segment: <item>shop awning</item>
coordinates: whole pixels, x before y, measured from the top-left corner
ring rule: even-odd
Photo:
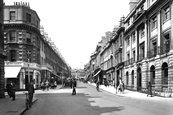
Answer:
[[[94,76],[94,77],[98,75],[101,71],[100,69]]]
[[[5,78],[17,78],[18,75],[20,71],[21,67],[5,67]]]

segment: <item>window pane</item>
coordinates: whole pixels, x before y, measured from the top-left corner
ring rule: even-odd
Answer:
[[[26,16],[26,20],[27,22],[31,22],[31,14],[28,14],[27,12]]]
[[[9,42],[15,42],[15,31],[10,31],[9,36]]]
[[[15,11],[10,11],[10,20],[15,20]]]

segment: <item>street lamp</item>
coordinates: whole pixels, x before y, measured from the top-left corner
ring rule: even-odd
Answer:
[[[29,51],[27,52],[28,60],[28,84],[30,81],[30,68],[29,68],[30,56],[31,52]]]

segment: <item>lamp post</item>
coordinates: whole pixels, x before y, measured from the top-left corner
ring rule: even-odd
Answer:
[[[62,71],[61,73],[62,85],[63,87],[63,76]]]
[[[30,52],[30,51],[27,52],[28,58],[28,84],[30,81],[30,70],[29,66],[30,58],[29,58],[31,53]]]

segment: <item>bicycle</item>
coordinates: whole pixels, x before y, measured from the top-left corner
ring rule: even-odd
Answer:
[[[29,97],[28,92],[25,92],[26,97],[25,102],[26,108],[29,109]]]

